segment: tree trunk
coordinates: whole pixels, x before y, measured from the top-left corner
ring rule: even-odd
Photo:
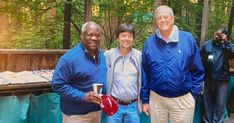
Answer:
[[[233,24],[234,10],[234,0],[233,0],[232,5],[232,6],[229,19],[228,28],[228,39],[231,39],[232,28]]]
[[[84,11],[84,23],[90,21],[91,21],[92,15],[92,0],[85,0],[84,3],[85,1],[84,6],[85,4]]]
[[[183,10],[182,6],[183,7],[182,5],[187,4],[186,2],[179,0],[177,1],[173,1],[173,5],[170,7],[173,7],[173,11],[174,15],[179,16],[183,15],[182,14],[182,11],[185,11],[184,12],[188,10],[185,9]],[[171,4],[170,1],[169,4]],[[183,3],[182,4],[182,2],[183,2]]]
[[[4,14],[0,14],[0,24],[1,22],[0,29],[0,38],[1,44],[4,44],[3,42],[5,41],[6,43],[9,39],[10,41],[10,23],[9,19],[10,20],[8,16]],[[6,6],[6,3],[4,1],[0,1],[0,8],[2,8]],[[3,45],[0,45],[0,47],[1,46]]]
[[[71,15],[71,0],[66,0],[65,3],[64,19],[64,25],[63,40],[63,49],[69,49],[70,47],[70,31]]]
[[[210,4],[210,0],[204,0],[203,9],[202,23],[201,32],[200,45],[203,44],[204,40],[205,41],[207,34],[208,25],[209,19],[209,12]]]
[[[124,14],[120,14],[122,15],[120,16],[117,14],[122,12],[119,12],[118,8],[111,6],[111,5],[111,1],[112,3],[119,2],[116,0],[111,0],[110,2],[109,0],[110,3],[108,3],[110,9],[106,10],[102,17],[102,25],[101,23],[102,32],[103,36],[101,41],[100,44],[102,48],[106,48],[105,47],[108,49],[112,48],[111,47],[111,43],[112,44],[115,38],[115,34],[118,27],[121,22],[122,24],[122,21]]]
[[[202,21],[202,17],[199,16],[202,15],[202,11],[198,11],[196,14],[197,17],[195,21],[197,23],[195,29],[196,27],[196,31],[195,32],[197,36],[196,35],[197,39],[196,40],[198,45],[200,45],[200,41],[201,37],[200,38],[201,34],[201,29]],[[203,4],[203,0],[198,0],[196,4],[198,5],[196,6],[202,5]]]
[[[153,17],[153,26],[152,30],[154,30],[151,32],[155,33],[156,29],[157,29],[155,21],[155,12],[156,8],[162,4],[162,1],[160,0],[155,0],[155,6],[153,14],[154,14]]]

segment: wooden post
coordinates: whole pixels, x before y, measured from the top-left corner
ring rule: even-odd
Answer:
[[[207,34],[208,25],[209,19],[209,12],[210,4],[210,0],[204,0],[203,11],[202,21],[201,32],[200,45],[202,45],[206,38]]]
[[[92,0],[85,0],[84,3],[85,7],[84,8],[84,23],[90,21],[91,21],[92,15]]]
[[[70,47],[70,31],[71,15],[71,0],[66,0],[65,3],[64,19],[64,25],[63,40],[63,49],[69,49]]]

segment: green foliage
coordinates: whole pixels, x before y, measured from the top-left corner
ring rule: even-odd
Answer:
[[[4,41],[0,45],[1,48],[45,48],[47,49],[62,48],[63,42],[64,10],[64,1],[40,0],[4,0],[4,7],[0,9],[0,14],[5,15],[10,19],[10,28],[11,28],[10,32],[11,36],[10,40]],[[74,15],[72,19],[76,25],[81,25],[82,21],[82,17],[79,17],[79,20],[77,21],[77,11],[83,10],[83,2],[75,1],[72,2],[73,7],[72,11]],[[75,28],[71,28],[71,45],[74,46],[78,42],[79,36],[78,32]],[[83,15],[83,13],[78,13],[79,15]],[[51,9],[52,13],[49,12]],[[76,9],[79,8],[79,10]],[[55,13],[52,12],[55,11]]]
[[[229,18],[230,14],[230,12],[232,5],[232,0],[216,0],[214,1],[215,0],[211,1],[210,15],[208,31],[208,36],[206,37],[211,38],[212,38],[214,33],[217,29],[219,26],[223,25],[227,27],[228,25]],[[234,35],[233,33],[231,39],[233,39],[234,41]],[[232,34],[234,31],[234,26],[232,29]]]
[[[57,34],[56,27],[56,23],[48,11],[57,6],[61,6],[61,3],[54,1],[56,2],[50,2],[46,0],[5,0],[4,2],[4,6],[5,7],[0,10],[0,14],[7,15],[10,21],[10,25],[11,29],[10,31],[12,38],[6,42],[8,42],[7,45],[2,44],[1,47],[6,48],[59,48],[57,42],[55,42],[55,35],[53,34]]]
[[[203,6],[201,4],[197,3],[193,3],[190,1],[186,0],[183,0],[175,2],[172,3],[172,7],[174,11],[175,17],[175,24],[182,30],[191,32],[197,40],[200,36],[200,28],[202,16],[201,17],[202,13]],[[178,7],[178,6],[180,6],[179,10]],[[199,28],[199,31],[198,29]]]
[[[108,49],[114,46],[116,46],[115,35],[116,28],[117,28],[119,24],[124,23],[130,23],[134,25],[136,30],[136,34],[135,43],[134,47],[141,49],[144,41],[145,41],[147,37],[151,34],[152,30],[152,14],[153,10],[154,0],[138,0],[140,1],[132,0],[125,0],[127,1],[119,0],[94,0],[94,5],[98,6],[100,10],[93,15],[93,20],[94,20],[99,23],[103,31],[103,34],[105,38],[106,46],[104,46]],[[112,22],[113,20],[117,20],[117,24],[113,29],[113,24]]]
[[[9,19],[10,29],[10,38],[7,40],[1,40],[0,47],[3,48],[45,48],[49,49],[58,48],[62,48],[63,44],[64,9],[64,0],[1,0],[0,15],[4,15]],[[116,47],[118,45],[115,38],[115,31],[119,24],[124,23],[132,23],[136,29],[136,36],[134,40],[134,47],[138,49],[142,49],[144,41],[152,34],[153,25],[152,21],[155,0],[93,0],[93,8],[96,8],[93,12],[92,19],[100,25],[102,30],[104,45],[102,46],[104,49],[108,49],[112,47]],[[168,0],[163,2],[163,4],[167,4],[173,8],[176,17],[175,23],[180,29],[191,32],[197,40],[199,40],[200,34],[203,5],[203,1],[201,0],[197,3],[192,2],[189,0]],[[223,24],[227,26],[232,4],[232,0],[211,0],[208,34],[207,38],[212,38],[213,34],[217,27]],[[79,0],[71,0],[72,7],[71,42],[71,47],[75,46],[79,42],[81,29],[83,23],[84,9],[84,2]],[[54,15],[49,12],[51,10],[55,10]],[[231,39],[234,39],[233,33]],[[233,28],[232,32],[234,32]]]

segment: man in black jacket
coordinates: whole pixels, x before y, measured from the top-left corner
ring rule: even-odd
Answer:
[[[230,79],[229,67],[229,63],[228,60],[233,56],[234,52],[234,44],[231,44],[227,37],[227,32],[225,27],[220,27],[214,34],[213,40],[209,40],[204,43],[201,48],[201,55],[203,64],[205,71],[205,77],[204,79],[205,81],[203,99],[204,103],[204,107],[205,109],[203,118],[205,123],[223,123],[224,121],[224,115],[226,99],[226,92],[228,83]]]

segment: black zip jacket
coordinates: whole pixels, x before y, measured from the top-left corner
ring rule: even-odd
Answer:
[[[212,40],[208,40],[202,45],[201,50],[201,55],[203,66],[205,70],[205,78],[203,79],[207,80],[213,78],[211,79],[222,80],[230,80],[229,63],[229,59],[233,58],[234,56],[234,44],[231,44],[230,41],[222,43],[214,43],[216,42]]]

